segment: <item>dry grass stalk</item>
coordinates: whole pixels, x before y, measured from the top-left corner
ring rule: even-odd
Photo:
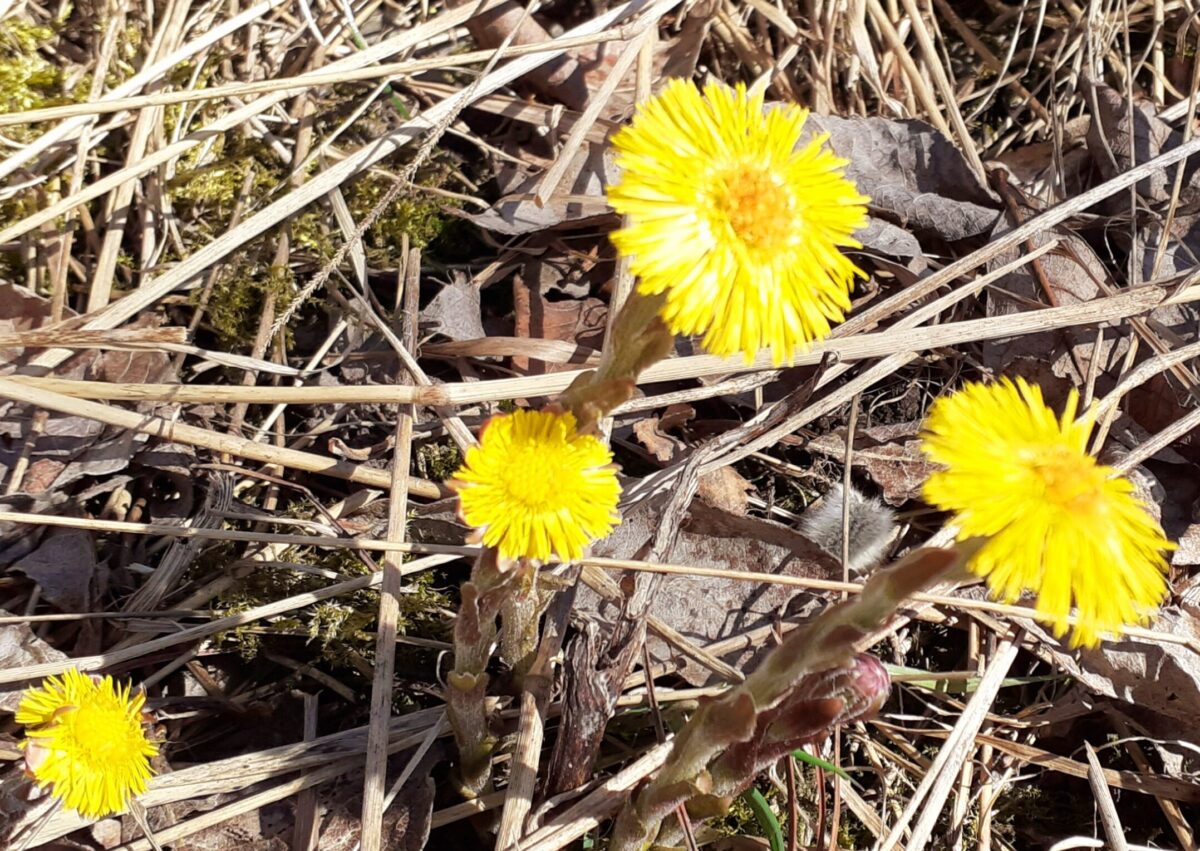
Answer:
[[[473,382],[467,380],[431,387],[413,345],[404,345],[405,363],[416,377],[401,387],[304,387],[313,370],[322,368],[324,351],[310,358],[304,371],[262,360],[273,335],[261,338],[256,358],[188,346],[178,329],[142,330],[116,327],[204,275],[208,277],[254,237],[280,225],[295,211],[329,197],[343,235],[350,243],[345,264],[361,288],[371,275],[343,194],[345,185],[374,155],[364,149],[350,151],[355,167],[329,166],[300,152],[301,133],[293,126],[272,123],[273,111],[290,93],[314,91],[317,86],[448,69],[491,60],[496,51],[414,58],[372,65],[405,49],[443,50],[457,37],[455,29],[481,9],[497,2],[470,5],[438,15],[345,60],[318,68],[320,52],[310,52],[281,79],[274,61],[310,37],[341,50],[335,19],[313,5],[307,32],[280,2],[261,2],[205,32],[171,40],[171,27],[160,31],[145,68],[106,94],[105,69],[112,63],[121,28],[111,21],[93,60],[98,102],[0,116],[0,125],[48,120],[64,120],[34,142],[0,163],[0,173],[10,174],[34,161],[51,163],[43,180],[57,169],[67,188],[61,201],[3,228],[0,242],[21,240],[29,257],[42,264],[29,277],[52,295],[52,315],[57,318],[68,296],[70,275],[92,282],[84,295],[91,310],[80,321],[85,329],[0,335],[0,346],[54,346],[34,364],[53,368],[63,362],[69,348],[159,349],[247,370],[246,382],[255,380],[255,372],[294,377],[294,388],[230,387],[222,384],[136,385],[118,383],[64,383],[52,378],[5,377],[0,393],[22,394],[30,404],[179,440],[190,436],[195,446],[232,453],[257,462],[323,473],[390,491],[393,509],[410,493],[430,500],[444,493],[437,485],[410,478],[408,487],[394,487],[392,474],[284,448],[286,404],[486,405],[517,397],[519,400],[560,392],[578,373]],[[1196,386],[1188,365],[1200,344],[1183,345],[1141,318],[1164,304],[1184,304],[1200,296],[1200,288],[1190,285],[1164,298],[1166,287],[1135,288],[1124,293],[1101,282],[1105,298],[1063,310],[1040,311],[989,320],[957,321],[914,330],[1031,259],[1028,256],[972,281],[969,273],[1013,246],[1079,215],[1100,199],[1125,191],[1139,179],[1189,155],[1197,146],[1190,136],[1196,96],[1176,91],[1168,79],[1162,41],[1152,44],[1146,61],[1129,48],[1129,19],[1149,20],[1159,35],[1179,5],[1159,0],[1133,5],[1129,10],[1052,5],[1037,11],[1040,17],[1029,43],[1017,45],[1001,59],[967,36],[951,8],[936,0],[937,19],[927,5],[901,0],[907,20],[874,0],[829,7],[809,19],[789,17],[789,5],[750,0],[745,9],[720,3],[710,72],[727,80],[740,73],[739,61],[760,75],[757,86],[812,102],[835,112],[890,112],[903,118],[915,114],[919,103],[927,118],[955,137],[974,168],[981,171],[980,156],[992,156],[1083,103],[1070,62],[1108,65],[1132,95],[1136,75],[1149,75],[1156,107],[1177,96],[1180,102],[1159,112],[1165,121],[1187,116],[1184,146],[1029,220],[1011,232],[854,317],[838,331],[841,336],[813,349],[800,363],[816,363],[824,352],[836,352],[845,362],[829,372],[821,386],[839,382],[822,402],[795,412],[777,429],[710,459],[706,470],[724,466],[766,447],[765,441],[829,413],[855,395],[902,375],[910,354],[1051,329],[1131,319],[1135,348],[1131,349],[1117,387],[1100,401],[1107,418],[1096,438],[1098,446],[1130,391],[1167,370],[1186,387]],[[315,165],[316,188],[303,187],[264,209],[248,209],[252,233],[235,228],[154,280],[143,278],[139,289],[102,311],[115,279],[116,248],[131,229],[120,221],[100,219],[98,227],[88,206],[99,199],[112,210],[130,201],[130,221],[147,233],[142,238],[141,269],[152,268],[172,229],[156,218],[157,193],[164,191],[155,169],[171,171],[188,152],[196,153],[215,134],[243,126],[285,162],[294,154]],[[388,539],[338,537],[313,524],[318,534],[275,534],[0,512],[0,522],[39,523],[96,532],[190,540],[385,552],[389,563],[398,563],[400,553],[437,552],[446,558],[478,553],[474,547],[416,545]],[[624,70],[637,52],[640,90],[645,94],[658,18],[675,5],[652,4],[651,12],[621,27],[615,16],[588,23],[593,29],[583,35],[567,35],[536,45],[508,47],[505,56],[531,58],[510,76],[484,74],[475,95],[533,69],[533,60],[587,44],[645,39],[639,49],[627,44],[619,60]],[[78,405],[80,399],[276,406],[258,430],[268,440],[279,441],[279,447],[224,436],[114,407]],[[1170,815],[1174,800],[1191,800],[1192,791],[1151,774],[1090,770],[1083,764],[1028,746],[955,729],[956,744],[967,746],[973,741],[996,753],[1079,777],[1089,776],[1107,792],[1107,784],[1156,794],[1177,836],[1186,845],[1179,818]],[[536,127],[554,126],[568,138],[544,174],[538,198],[548,198],[571,152],[582,140],[600,141],[612,124],[593,120],[605,97],[595,97],[583,115],[499,94],[476,98],[475,103],[493,115],[511,115]],[[550,706],[537,704],[522,708],[523,749],[509,790],[434,814],[434,825],[504,804],[502,840],[519,836],[538,772],[537,735]],[[258,66],[246,60],[247,76],[262,73],[272,79],[154,94],[151,89],[182,58],[204,66],[214,45],[223,38],[237,50],[268,33]],[[639,762],[620,774],[625,791],[600,791],[586,797],[570,818],[560,817],[529,837],[535,848],[561,848],[613,812],[635,782],[652,770]],[[625,569],[750,581],[853,593],[855,584],[792,580],[774,574],[699,570],[682,565],[595,560],[583,572],[591,585],[612,598],[615,585],[603,571]],[[445,358],[511,357],[514,353],[552,361],[594,356],[589,350],[556,341],[502,341],[497,338],[427,346],[420,354]],[[682,401],[696,401],[749,391],[778,376],[765,359],[756,363],[740,377],[632,401],[617,411],[629,415]],[[422,117],[403,123],[379,150],[401,148],[440,119],[455,116],[462,87],[412,80],[412,91],[445,99]],[[942,807],[932,804],[961,780],[962,804],[970,787],[970,775],[951,770],[959,756],[932,772],[916,751],[896,745],[897,764],[934,786],[926,800],[926,822]],[[171,828],[162,838],[176,840],[295,792],[295,782],[278,786]],[[701,649],[652,616],[648,625],[689,656],[732,681],[740,675],[717,657],[739,641],[764,641],[763,630]],[[942,64],[942,54],[949,51],[936,20],[946,21],[998,77],[982,86]],[[1028,608],[958,599],[951,594],[920,594],[913,609],[935,606],[971,613],[1000,630],[989,614],[1024,622]],[[678,358],[648,372],[644,381],[691,381],[744,369],[714,358]],[[162,132],[163,106],[205,103],[222,114],[185,139]],[[1191,411],[1134,449],[1121,468],[1129,468],[1178,441],[1200,421]],[[1021,125],[1015,105],[999,120],[993,115],[976,127],[968,126],[1003,87],[1027,96],[1030,89],[1038,91],[1026,106],[1036,119]],[[132,142],[118,154],[127,161],[102,178],[91,170],[98,146],[115,133]],[[310,791],[320,779],[354,771],[366,744],[329,766],[309,763],[319,774],[309,773],[300,783]],[[367,787],[382,791],[380,744],[388,708],[371,707],[375,768],[367,772]],[[882,822],[854,790],[842,790],[848,804],[877,836]],[[682,476],[682,465],[649,479],[641,492],[676,486]],[[980,847],[990,842],[993,797],[980,803]],[[1130,631],[1136,639],[1158,643],[1190,644],[1184,639],[1144,629]],[[460,446],[471,441],[459,417],[438,411]],[[842,377],[855,361],[886,358],[844,385]],[[1178,169],[1165,222],[1171,222],[1180,203],[1183,169]],[[156,683],[193,653],[159,664],[147,682]],[[427,746],[439,732],[435,723],[402,740]],[[616,307],[632,282],[620,271],[610,305]],[[375,704],[391,688],[391,678],[376,670]],[[346,156],[334,143],[340,129],[318,149],[333,160]],[[668,664],[632,675],[626,686],[673,669]],[[85,663],[107,665],[127,651],[83,657]],[[241,516],[262,522],[255,529],[286,525],[286,518]],[[405,477],[408,457],[397,440],[397,476]],[[911,307],[943,286],[951,291],[913,311]],[[214,775],[205,788],[227,792],[230,782]],[[1086,382],[1091,397],[1100,367],[1094,358]],[[910,312],[882,333],[865,333],[882,322]],[[1138,339],[1154,354],[1140,363],[1134,359]],[[616,88],[622,73],[613,74],[602,84],[601,95]],[[368,845],[378,835],[371,830],[378,794],[366,821]],[[26,470],[19,467],[7,484],[18,490]],[[78,227],[54,221],[59,215],[77,216]],[[33,615],[31,620],[69,619],[72,615]],[[343,323],[330,335],[326,351],[348,325]],[[625,695],[618,705],[632,705],[645,696]],[[82,267],[71,249],[86,245]],[[239,108],[235,98],[264,95]],[[1159,247],[1160,261],[1169,235],[1164,227]],[[384,594],[382,622],[386,627],[389,594]],[[188,643],[212,633],[189,631]],[[997,797],[1004,790],[1004,774],[994,784]],[[93,619],[121,613],[78,613]],[[914,847],[920,847],[923,825],[919,821]],[[167,4],[180,16],[187,3]],[[945,621],[947,617],[927,608],[925,614]],[[303,605],[299,596],[278,602]],[[346,688],[330,677],[329,689]],[[253,619],[271,616],[256,608]],[[274,507],[270,496],[257,507]],[[1060,52],[1038,51],[1048,43]],[[275,653],[273,658],[304,667]],[[663,700],[683,697],[659,692]],[[967,104],[981,104],[970,116]]]
[[[990,710],[1001,685],[1016,658],[1019,644],[1015,638],[1005,637],[999,643],[975,692],[947,738],[945,746],[941,748],[918,788],[906,805],[904,811],[880,846],[880,851],[892,851],[903,842],[904,847],[919,851],[925,847],[946,800],[957,781],[958,772],[975,747],[975,739],[986,714]],[[919,809],[920,813],[907,839],[905,833],[909,823]]]
[[[378,851],[382,846],[382,827],[388,754],[388,730],[392,712],[397,627],[400,611],[398,596],[403,592],[404,569],[400,552],[389,551],[383,559],[383,577],[379,607],[374,675],[371,688],[370,719],[364,782],[360,845],[363,851]],[[405,541],[408,515],[408,501],[415,408],[406,405],[399,411],[396,426],[389,495],[386,540],[393,543]],[[414,249],[407,257],[403,296],[407,318],[404,345],[410,350],[416,347],[416,322],[419,291],[420,251]]]
[[[252,542],[345,549],[359,549],[369,552],[391,552],[470,557],[478,556],[480,547],[395,542],[351,537],[342,538],[249,532],[40,515],[0,510],[0,521],[6,521],[102,531],[200,539]],[[596,568],[618,571],[630,570],[656,573],[790,586],[810,590],[852,594],[861,592],[863,584],[751,571],[739,571],[627,559],[604,559],[589,557],[584,563]],[[911,598],[916,603],[953,607],[967,611],[992,613],[1023,621],[1038,616],[1028,607],[940,594],[915,593]],[[720,656],[736,648],[740,642],[749,642],[768,633],[747,633],[745,637],[724,642],[696,656],[696,660],[735,681],[742,677],[714,660],[713,654]],[[1200,644],[1191,638],[1134,626],[1126,629],[1127,636],[1153,642],[1186,646],[1200,654]],[[589,574],[590,583],[601,594],[612,588],[611,581],[601,582],[595,574]],[[926,546],[942,546],[949,540],[934,538]],[[665,637],[677,634],[667,626],[662,632]],[[1067,623],[1076,623],[1074,616],[1068,616]]]
[[[120,664],[171,647],[249,624],[257,620],[268,618],[341,595],[379,586],[382,580],[381,574],[372,574],[343,582],[315,591],[280,599],[249,610],[147,641],[127,649],[87,656],[76,657],[65,661],[41,663],[0,670],[0,683],[17,683],[59,674],[71,667],[84,671],[98,670]],[[455,560],[456,556],[430,555],[403,565],[403,573],[407,575]]]
[[[1090,743],[1085,742],[1085,750],[1089,767],[1088,778],[1099,812],[1101,825],[1113,851],[1129,851],[1129,846],[1107,782],[1104,777],[1103,770],[1095,751]]]
[[[155,436],[161,439],[197,446],[251,460],[318,473],[374,487],[390,488],[391,475],[384,471],[295,450],[266,445],[235,436],[218,434],[201,428],[173,422],[158,416],[146,415],[33,388],[10,379],[0,378],[0,395],[48,409],[84,417]],[[444,494],[441,486],[412,477],[409,481],[410,492],[423,497],[435,499]]]
[[[431,386],[402,385],[323,387],[265,387],[243,388],[226,385],[183,385],[104,383],[13,375],[8,381],[82,399],[93,399],[189,403],[256,402],[267,404],[315,404],[371,402],[441,406],[466,405],[555,394],[564,390],[582,371],[565,371],[548,375]],[[813,345],[808,352],[796,356],[796,365],[818,364],[826,354],[838,354],[839,360],[856,361],[956,345],[1123,319],[1170,304],[1181,304],[1200,300],[1200,285],[1169,295],[1159,287],[1147,286],[1092,301],[989,319],[962,320],[928,328],[916,328],[908,321],[889,331],[832,338]],[[640,383],[654,383],[742,372],[773,370],[768,354],[748,366],[709,355],[696,355],[659,362],[642,373]],[[973,292],[955,293],[928,310],[931,315]],[[1171,352],[1160,363],[1175,364],[1185,359]]]

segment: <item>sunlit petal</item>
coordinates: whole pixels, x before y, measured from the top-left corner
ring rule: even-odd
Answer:
[[[850,308],[849,293],[855,277],[863,274],[839,249],[862,247],[851,235],[867,223],[866,199],[844,175],[845,161],[833,155],[822,136],[799,145],[808,111],[789,105],[764,111],[762,98],[714,82],[700,91],[690,82],[676,79],[640,108],[630,125],[612,139],[622,177],[607,193],[611,204],[630,221],[611,237],[620,252],[628,256],[642,293],[667,295],[662,317],[674,334],[702,334],[705,349],[719,355],[742,353],[747,360],[769,345],[776,365],[792,359],[796,349],[826,336]]]
[[[1076,608],[1077,624],[1070,639],[1073,645],[1096,646],[1102,633],[1120,634],[1124,625],[1144,623],[1166,594],[1164,551],[1172,549],[1159,524],[1133,492],[1133,484],[1087,454],[1085,449],[1094,421],[1094,412],[1075,420],[1078,397],[1073,390],[1060,418],[1044,403],[1040,389],[1019,378],[990,384],[974,383],[934,403],[923,432],[923,451],[944,469],[929,476],[924,492],[928,502],[953,513],[960,537],[989,537],[971,565],[998,598],[1012,603],[1025,591],[1036,593],[1036,605],[1058,637],[1066,634],[1072,603]]]
[[[548,560],[552,554],[563,560],[577,560],[591,541],[606,536],[619,521],[616,509],[621,490],[612,461],[611,451],[595,436],[577,433],[575,417],[568,413],[518,410],[512,414],[496,417],[483,429],[479,446],[469,449],[464,463],[450,483],[458,492],[464,521],[480,530],[482,543],[497,548],[503,557]]]

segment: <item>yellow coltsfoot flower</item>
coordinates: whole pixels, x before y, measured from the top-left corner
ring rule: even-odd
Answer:
[[[620,520],[616,510],[621,490],[610,450],[595,436],[577,433],[575,417],[569,413],[521,410],[491,419],[481,433],[479,446],[468,449],[465,461],[450,483],[459,494],[462,517],[470,525],[477,528],[483,545],[497,548],[504,558],[577,560],[591,541],[606,536]]]
[[[707,85],[702,93],[689,81],[675,80],[640,107],[632,122],[611,139],[623,177],[607,193],[614,210],[629,217],[628,225],[611,236],[620,253],[631,256],[631,271],[640,278],[639,291],[649,295],[667,293],[662,318],[675,334],[703,334],[703,347],[719,356],[741,352],[749,362],[761,347],[769,346],[776,365],[792,359],[795,348],[825,337],[850,308],[849,294],[855,275],[864,275],[839,249],[862,247],[851,235],[867,223],[866,201],[843,175],[846,162],[827,149],[825,134],[797,148],[808,111],[789,104],[764,111],[762,94],[749,96],[744,86]]]
[[[90,818],[101,818],[125,811],[132,797],[143,793],[152,774],[149,759],[159,751],[156,744],[148,740],[141,712],[146,697],[140,692],[132,693],[129,684],[119,688],[110,676],[94,678],[72,668],[59,677],[49,677],[40,687],[26,691],[21,700],[14,720],[27,728],[20,746],[25,752],[26,770],[36,782],[69,807]]]
[[[1119,635],[1126,624],[1144,623],[1166,594],[1164,551],[1174,548],[1126,478],[1096,461],[1085,448],[1094,424],[1095,410],[1075,421],[1079,395],[1073,390],[1059,419],[1044,402],[1039,388],[1020,379],[971,384],[934,402],[925,426],[922,449],[931,460],[947,468],[930,476],[923,491],[928,502],[952,513],[960,538],[985,537],[989,539],[973,560],[972,569],[984,578],[993,594],[1011,604],[1026,590],[1036,593],[1036,607],[1059,637],[1066,633],[1072,601],[1078,609],[1070,645],[1096,646],[1103,631]]]

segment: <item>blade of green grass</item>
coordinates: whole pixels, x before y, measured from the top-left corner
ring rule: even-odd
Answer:
[[[770,845],[771,851],[785,851],[785,843],[780,822],[763,794],[755,788],[751,788],[741,794],[742,800],[750,807],[759,826],[765,835]]]
[[[884,663],[894,683],[900,683],[940,693],[972,693],[977,689],[980,678],[968,672],[953,672],[949,674],[941,674],[920,669]],[[1061,679],[1061,675],[1041,675],[1029,677],[1009,677],[1002,682],[1001,688],[1036,684]]]
[[[814,756],[801,749],[798,749],[792,752],[792,756],[798,761],[834,774],[847,781],[850,781],[850,776],[841,768],[831,763]]]

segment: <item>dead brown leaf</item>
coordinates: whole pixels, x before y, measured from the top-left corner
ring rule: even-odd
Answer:
[[[516,336],[536,340],[547,340],[569,343],[587,350],[598,350],[602,344],[609,310],[603,301],[592,297],[563,300],[552,300],[525,283],[519,274],[514,280],[514,322]],[[533,373],[560,371],[576,368],[572,363],[554,363],[538,360],[535,367],[533,357],[515,356],[512,360],[515,369]]]
[[[1127,638],[1074,653],[1049,637],[1042,628],[1035,625],[1030,628],[1044,639],[1047,649],[1061,669],[1095,693],[1115,698],[1173,719],[1180,724],[1179,737],[1195,741],[1200,734],[1194,709],[1200,702],[1200,656],[1185,645],[1142,639]],[[1200,640],[1196,617],[1200,611],[1169,607],[1151,624],[1154,630],[1196,642]]]
[[[662,418],[650,417],[637,421],[633,427],[636,436],[661,465],[666,466],[688,452],[688,443],[667,433],[667,429],[682,425],[695,416],[695,410],[685,405],[677,405],[667,409]],[[749,495],[755,487],[732,467],[726,466],[700,476],[697,488],[697,496],[706,503],[738,515],[745,515],[749,506]]]
[[[67,658],[66,654],[54,648],[35,635],[27,623],[0,625],[0,669],[10,669],[51,662],[61,662]],[[19,703],[24,689],[22,684],[0,686],[0,710],[14,713]],[[0,608],[0,616],[11,617],[12,613]]]
[[[1142,274],[1143,280],[1152,280],[1185,274],[1200,265],[1200,213],[1179,215],[1171,221],[1167,241],[1160,255],[1159,246],[1163,231],[1162,225],[1157,221],[1148,223],[1138,234],[1141,241]]]
[[[1178,134],[1167,124],[1157,117],[1154,104],[1148,101],[1135,98],[1131,108],[1127,98],[1102,82],[1096,83],[1084,77],[1089,104],[1095,112],[1087,134],[1089,152],[1101,175],[1107,180],[1125,172],[1135,165],[1146,162],[1179,143]],[[1137,192],[1148,201],[1159,202],[1169,199],[1175,168],[1157,171],[1137,184]],[[1120,204],[1127,205],[1127,199],[1121,199]]]
[[[466,24],[478,48],[495,48],[509,40],[514,44],[535,44],[548,42],[552,37],[535,18],[526,14],[522,5],[516,2],[505,2],[490,10],[474,14]],[[576,110],[581,110],[586,106],[588,95],[583,70],[573,56],[566,54],[553,59],[526,73],[523,80],[539,92]],[[449,7],[464,6],[469,0],[450,0]]]
[[[675,563],[740,571],[760,571],[792,576],[828,578],[841,575],[836,562],[796,531],[776,523],[752,517],[742,517],[694,502],[689,522],[680,533],[672,558]],[[709,578],[691,578],[673,575],[664,577],[655,594],[648,612],[701,646],[762,626],[792,608],[801,599],[809,602],[813,599],[794,587]],[[596,556],[633,559],[658,531],[661,502],[651,499],[631,511],[612,534],[592,547]],[[588,590],[580,590],[578,610],[598,614],[603,621],[613,614],[612,607]],[[682,659],[682,676],[696,686],[708,680],[709,670],[689,660]],[[653,658],[663,661],[680,657],[664,642],[650,635],[646,641]],[[751,649],[733,653],[723,660],[737,667],[757,651]]]
[[[419,314],[423,332],[428,335],[440,334],[454,341],[477,339],[486,336],[481,319],[480,290],[468,276],[457,270],[452,273],[451,280],[443,285],[430,302]]]
[[[849,160],[846,173],[862,193],[870,196],[872,209],[885,212],[903,228],[936,236],[950,242],[987,232],[994,224],[999,213],[999,202],[988,188],[982,184],[957,148],[930,125],[917,120],[896,121],[882,118],[844,118],[814,114],[809,116],[809,134],[828,133],[830,145],[838,155]]]
[[[1172,553],[1171,565],[1181,567],[1188,567],[1200,564],[1200,523],[1194,523],[1189,525],[1176,541],[1177,549]],[[1194,605],[1200,609],[1200,583],[1197,583]]]
[[[47,535],[35,551],[23,557],[13,565],[13,569],[19,571],[38,584],[44,599],[65,612],[86,612],[91,610],[91,602],[96,591],[94,584],[97,577],[97,564],[94,543],[90,534],[85,530],[62,529]]]
[[[852,456],[852,466],[863,469],[879,487],[882,496],[889,505],[898,506],[910,499],[919,498],[924,481],[935,468],[920,451],[920,442],[917,436],[922,425],[919,421],[871,427],[857,431],[858,444]],[[845,458],[845,435],[839,431],[813,438],[807,445],[808,449],[839,461]]]
[[[616,181],[619,175],[606,145],[585,142],[575,153],[555,191],[543,206],[539,206],[532,200],[544,177],[544,168],[513,165],[506,161],[500,168],[497,178],[501,196],[490,211],[463,216],[485,230],[511,236],[541,231],[567,224],[573,229],[593,225],[599,219],[612,214],[605,197],[605,187]],[[529,153],[520,148],[509,151],[529,162]]]
[[[1109,279],[1108,271],[1087,242],[1071,232],[1038,233],[1031,242],[1034,247],[1040,247],[1054,237],[1060,241],[1059,247],[997,280],[986,292],[986,316],[998,317],[1027,312],[1037,306],[1065,306],[1092,300],[1102,294],[1100,283]],[[1122,355],[1129,342],[1122,337],[1108,336],[1098,352],[1094,352],[1095,331],[1088,329],[1031,334],[985,342],[983,346],[983,361],[992,369],[1003,372],[1015,360],[1028,357],[1050,364],[1054,375],[1069,379],[1078,386],[1086,380],[1086,367],[1094,356],[1104,357],[1106,365]],[[990,270],[1015,261],[1026,249],[1012,248],[987,263]],[[992,237],[998,237],[1013,228],[1006,218],[997,224]],[[1085,366],[1085,372],[1081,374],[1077,364]]]

